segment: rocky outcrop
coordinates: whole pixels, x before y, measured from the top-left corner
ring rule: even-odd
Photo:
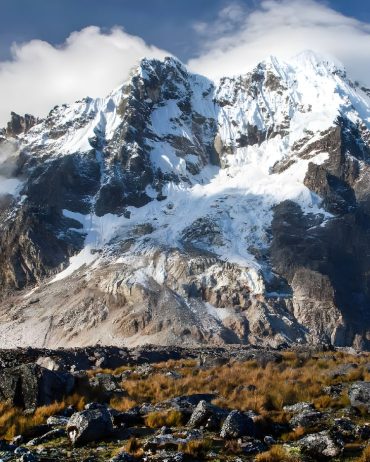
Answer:
[[[28,132],[38,121],[35,117],[29,114],[25,114],[23,117],[19,115],[14,112],[11,112],[11,120],[8,122],[6,130],[6,135],[13,137],[15,137],[20,134]]]
[[[52,404],[53,402],[62,400],[66,396],[70,395],[74,388],[74,380],[73,376],[65,372],[53,372],[33,364],[25,364],[12,368],[7,368],[0,370],[0,396],[2,401],[7,401],[18,407],[28,410],[34,410],[40,406]]]

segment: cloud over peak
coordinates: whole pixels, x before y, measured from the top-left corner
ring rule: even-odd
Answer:
[[[206,24],[194,29],[202,38],[202,44],[197,58],[190,60],[189,65],[193,70],[210,75],[216,78],[226,73],[230,75],[240,74],[245,72],[269,55],[274,55],[285,60],[305,49],[311,49],[336,58],[343,62],[352,77],[370,85],[370,25],[336,11],[324,4],[315,0],[263,0],[255,10],[243,9],[239,3],[230,4],[229,9],[234,9],[234,14],[227,15],[227,31],[222,32],[222,11],[214,23]]]
[[[262,0],[249,9],[237,1],[230,1],[219,13],[214,22],[194,22],[193,29],[198,38],[198,49],[194,51],[194,58],[187,63],[191,70],[215,79],[222,76],[245,73],[268,55],[274,55],[282,59],[287,59],[307,49],[312,49],[322,54],[332,56],[343,62],[351,77],[370,86],[370,24],[344,15],[318,0]],[[94,25],[72,33],[59,47],[38,39],[12,46],[12,59],[0,63],[0,127],[5,125],[11,110],[22,114],[27,112],[43,117],[56,104],[68,103],[86,96],[103,96],[127,79],[131,69],[143,56],[162,59],[170,53],[146,43],[142,38],[130,35],[118,26],[105,32]]]
[[[43,117],[54,105],[71,102],[85,96],[103,96],[120,84],[127,78],[132,67],[136,65],[139,59],[146,56],[161,59],[169,53],[147,44],[140,38],[126,33],[122,28],[116,27],[105,33],[95,26],[91,26],[76,32],[72,32],[62,45],[54,46],[45,41],[35,40],[21,44],[14,44],[12,48],[12,60],[0,62],[0,127],[4,125],[9,118],[11,109],[22,114],[28,112]]]

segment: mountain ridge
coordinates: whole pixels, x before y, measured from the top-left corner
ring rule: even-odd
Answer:
[[[308,52],[286,64],[270,57],[245,76],[221,79],[218,84],[191,73],[177,59],[143,60],[130,79],[105,98],[85,98],[79,102],[54,108],[45,119],[14,116],[0,139],[0,149],[13,152],[1,165],[0,174],[16,183],[12,194],[3,196],[1,203],[2,235],[0,269],[2,293],[9,299],[0,304],[0,340],[4,346],[74,346],[94,343],[134,345],[144,343],[174,344],[241,343],[275,346],[294,343],[327,343],[368,348],[369,304],[368,252],[369,208],[369,179],[370,101],[366,92],[348,79],[343,69]]]

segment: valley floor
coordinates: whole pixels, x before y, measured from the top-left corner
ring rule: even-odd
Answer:
[[[325,460],[367,462],[370,457],[370,354],[365,352],[299,350],[278,352],[273,350],[239,349],[174,349],[156,348],[125,350],[98,347],[85,350],[16,350],[0,351],[0,395],[4,401],[0,404],[0,459],[29,461],[166,461],[170,462],[201,461],[311,462]],[[106,365],[120,364],[115,368],[104,367],[104,353]]]

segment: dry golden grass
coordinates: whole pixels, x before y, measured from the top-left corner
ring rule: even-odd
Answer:
[[[45,423],[48,417],[62,411],[64,409],[70,405],[73,405],[77,410],[81,410],[84,408],[85,402],[84,398],[78,395],[72,395],[62,402],[40,407],[32,414],[25,414],[21,409],[13,407],[6,403],[0,403],[0,437],[9,440],[31,428]]]
[[[129,439],[124,448],[124,450],[130,454],[134,455],[136,457],[140,457],[143,453],[143,449],[142,449],[140,441],[134,437],[133,437]]]
[[[178,450],[183,453],[194,457],[204,457],[208,451],[212,448],[212,441],[208,439],[204,439],[202,440],[192,440],[184,444],[180,444],[178,447]]]
[[[131,408],[137,405],[137,402],[130,398],[125,397],[123,398],[112,398],[110,401],[109,406],[119,411],[126,411]]]
[[[288,433],[286,433],[281,436],[281,440],[285,442],[289,442],[298,440],[299,439],[305,435],[305,429],[302,427],[298,427],[292,431]]]
[[[323,387],[343,381],[349,382],[360,379],[370,380],[370,375],[363,366],[369,361],[369,354],[364,354],[355,357],[342,352],[319,353],[302,355],[291,352],[283,352],[283,362],[277,364],[269,363],[260,368],[255,360],[231,363],[221,366],[208,369],[199,368],[193,360],[170,361],[154,365],[154,372],[146,377],[134,373],[122,383],[122,387],[127,393],[127,397],[120,400],[116,400],[110,404],[117,409],[125,410],[130,404],[134,405],[146,402],[156,403],[180,395],[196,393],[214,393],[218,395],[214,403],[223,407],[229,407],[245,410],[252,409],[264,415],[273,414],[275,419],[285,419],[282,410],[283,406],[302,401],[312,401],[318,409],[345,407],[348,403],[348,398],[346,394],[337,399],[330,398],[322,392]],[[330,376],[329,372],[341,365],[355,362],[360,366],[343,378],[337,379]],[[165,375],[166,370],[178,370],[181,374],[180,379]]]
[[[173,411],[154,412],[150,413],[146,416],[145,423],[149,428],[160,428],[164,426],[174,427],[178,427],[184,424],[183,419],[182,413],[178,411],[172,410]]]
[[[367,446],[363,451],[361,456],[357,459],[357,462],[370,462],[370,446]]]
[[[336,399],[330,398],[322,392],[323,387],[341,382],[349,382],[361,379],[370,381],[370,374],[365,366],[369,361],[369,354],[354,356],[341,352],[298,354],[294,352],[284,352],[282,363],[269,363],[259,366],[256,361],[232,362],[222,366],[205,369],[199,367],[195,360],[170,361],[153,365],[153,372],[147,376],[137,374],[132,366],[132,374],[122,384],[126,397],[111,399],[110,405],[117,410],[124,411],[136,405],[146,402],[156,403],[177,396],[196,393],[214,393],[218,396],[214,403],[220,406],[243,410],[254,410],[260,413],[257,423],[261,428],[271,426],[271,422],[286,423],[290,417],[283,412],[283,406],[301,401],[312,401],[318,409],[345,407],[348,403],[347,393]],[[48,416],[59,412],[71,403],[79,410],[84,407],[85,399],[79,395],[75,395],[62,402],[37,409],[33,415],[26,415],[20,410],[0,402],[0,438],[10,439],[28,428],[45,422]],[[149,415],[146,422],[149,427],[156,428],[164,425],[175,426],[181,425],[179,413],[162,412]],[[334,378],[329,373],[342,365],[355,362],[359,366],[344,377]],[[284,436],[286,441],[292,441],[300,436],[299,429]],[[277,457],[282,448],[274,447],[266,457]],[[177,370],[180,374],[180,379],[165,375],[170,370]],[[119,373],[128,368],[124,367],[114,371],[102,370],[100,372]],[[367,409],[360,418],[368,419]]]
[[[334,399],[322,393],[322,387],[343,381],[370,380],[370,375],[363,366],[369,359],[369,354],[364,354],[354,357],[343,352],[337,352],[309,354],[298,354],[294,352],[283,352],[283,362],[277,364],[269,363],[261,367],[254,361],[237,362],[209,369],[198,368],[195,360],[169,361],[153,365],[154,372],[145,378],[134,372],[122,385],[127,393],[127,397],[110,401],[111,406],[122,411],[146,401],[153,403],[184,394],[199,393],[217,393],[219,397],[215,402],[219,406],[237,408],[243,410],[252,409],[262,414],[263,418],[272,416],[275,422],[287,422],[287,417],[282,410],[283,406],[301,401],[312,401],[318,409],[339,408],[348,405],[348,397],[345,392],[340,398]],[[341,365],[355,362],[360,366],[339,379],[330,377],[329,372]],[[152,419],[150,426],[156,427],[171,424],[165,421],[169,417],[161,413],[157,413],[149,418]],[[182,377],[178,379],[163,374],[168,370],[178,369]],[[118,373],[128,369],[124,367],[114,371],[103,371]],[[253,385],[248,389],[247,385]]]
[[[291,455],[281,446],[277,445],[272,447],[269,451],[260,454],[255,458],[256,462],[299,462],[299,458],[293,455]]]
[[[98,373],[109,374],[113,374],[118,375],[128,370],[132,370],[134,368],[131,366],[121,366],[121,367],[114,369],[114,370],[106,368],[99,368],[87,371],[88,376],[91,377],[92,377],[98,374]]]

